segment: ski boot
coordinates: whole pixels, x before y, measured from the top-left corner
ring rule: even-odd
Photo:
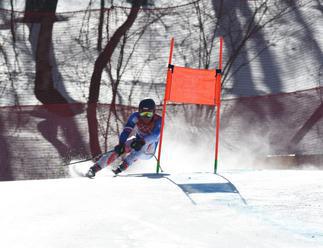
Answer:
[[[123,160],[122,164],[121,164],[117,167],[114,169],[112,169],[113,173],[116,175],[117,175],[128,168],[128,164],[124,161]]]
[[[94,178],[97,172],[101,170],[102,169],[98,164],[94,164],[88,171],[85,175],[86,177],[90,178]]]

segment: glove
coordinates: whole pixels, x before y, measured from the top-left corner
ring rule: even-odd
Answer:
[[[125,144],[123,143],[122,143],[118,144],[118,145],[114,147],[114,151],[120,156],[121,155],[125,152]]]
[[[145,144],[145,140],[141,139],[136,139],[131,143],[130,147],[137,151],[139,151]]]

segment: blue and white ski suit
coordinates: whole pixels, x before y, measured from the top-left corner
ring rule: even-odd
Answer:
[[[139,112],[135,112],[131,114],[122,132],[119,137],[119,143],[126,143],[126,152],[131,152],[124,160],[129,166],[139,159],[147,160],[153,157],[157,147],[160,135],[161,123],[161,117],[155,113],[152,119],[149,123],[145,123],[140,117]],[[138,151],[136,151],[130,147],[130,145],[134,139],[141,139],[145,140],[145,145]],[[133,134],[136,137],[129,137]]]
[[[127,155],[124,159],[128,166],[130,166],[139,159],[145,160],[149,159],[153,157],[157,147],[159,141],[161,125],[161,116],[154,114],[151,121],[149,123],[145,123],[140,117],[139,112],[135,112],[130,115],[126,124],[124,128],[119,137],[119,143],[125,144],[125,152]],[[103,168],[111,164],[119,156],[114,152],[108,152],[101,157],[97,163],[102,168]],[[131,148],[131,144],[135,139],[141,139],[145,140],[145,145],[138,151]]]

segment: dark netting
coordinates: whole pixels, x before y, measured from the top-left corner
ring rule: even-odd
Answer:
[[[217,66],[218,36],[224,35],[224,87],[222,97],[220,144],[220,162],[231,156],[239,154],[242,165],[244,158],[252,156],[256,162],[258,157],[265,161],[267,155],[283,156],[294,153],[295,164],[320,161],[323,148],[322,97],[322,50],[319,38],[322,34],[321,15],[316,1],[305,0],[302,5],[289,11],[256,33],[247,33],[247,27],[255,30],[267,21],[279,14],[289,1],[270,1],[254,15],[260,1],[216,1],[202,0],[176,7],[140,10],[136,21],[118,45],[102,75],[99,104],[87,106],[89,87],[95,61],[99,53],[119,26],[125,21],[130,9],[123,7],[107,8],[102,11],[89,9],[82,11],[56,14],[49,51],[50,71],[54,86],[69,104],[40,104],[49,93],[37,98],[35,94],[35,62],[40,25],[37,21],[38,16],[31,13],[26,17],[24,13],[0,9],[0,140],[0,176],[2,180],[68,177],[67,167],[61,166],[73,159],[88,158],[113,147],[128,115],[133,111],[143,97],[154,98],[159,105],[163,100],[170,39],[175,36],[174,64],[187,67],[212,69]],[[209,107],[186,105],[173,105],[168,108],[169,126],[176,126],[179,118],[184,119],[189,127],[186,132],[195,139],[205,137],[204,143],[211,143],[215,140],[209,134],[214,131],[214,110]],[[248,20],[254,18],[262,22],[248,26]],[[116,95],[116,105],[110,105],[113,98],[113,91]],[[103,21],[100,29],[100,18],[103,12]],[[99,42],[100,32],[102,29],[102,43]],[[264,9],[271,10],[262,15]],[[248,41],[242,40],[247,35]]]
[[[168,59],[170,38],[175,37],[174,63],[181,66],[197,68],[215,68],[217,63],[218,39],[219,35],[224,36],[224,65],[225,69],[223,97],[252,96],[309,89],[322,86],[322,50],[319,42],[322,32],[320,20],[321,14],[318,9],[317,2],[312,0],[300,1],[303,5],[288,6],[286,2],[275,0],[266,2],[262,7],[259,1],[229,0],[223,5],[222,1],[201,0],[175,7],[141,10],[133,26],[127,33],[126,38],[121,40],[113,54],[111,63],[104,71],[99,99],[101,103],[110,103],[112,99],[112,85],[117,85],[117,103],[125,105],[136,105],[142,97],[152,97],[161,102],[165,83],[165,69]],[[50,55],[51,71],[55,88],[59,90],[69,102],[87,102],[90,81],[95,61],[99,54],[98,47],[104,47],[116,30],[125,20],[131,9],[117,6],[100,11],[91,9],[75,12],[57,13],[53,28]],[[40,25],[37,21],[40,15],[31,13],[25,18],[24,13],[0,9],[0,80],[1,84],[0,93],[2,97],[0,101],[0,105],[33,104],[37,101],[33,93],[35,77],[35,59]],[[102,42],[98,42],[100,30],[102,33]],[[276,20],[267,24],[270,19]],[[102,25],[99,25],[101,15]]]
[[[102,82],[100,96],[100,102],[107,103],[111,102],[112,96],[112,83],[119,82],[117,98],[118,103],[126,105],[136,105],[140,98],[150,96],[161,102],[163,94],[165,75],[165,68],[169,51],[170,36],[176,36],[176,44],[186,46],[187,51],[180,49],[174,56],[178,58],[176,63],[189,64],[193,67],[202,66],[202,58],[198,58],[199,45],[194,40],[199,39],[199,34],[193,31],[197,26],[196,19],[188,20],[196,11],[195,4],[187,4],[179,7],[141,10],[132,28],[127,33],[126,38],[121,40],[112,57],[111,66],[107,66],[102,76]],[[70,101],[74,100],[83,102],[87,101],[90,79],[93,71],[94,63],[98,55],[98,38],[100,14],[100,10],[88,10],[84,11],[61,13],[57,14],[53,29],[51,52],[52,71],[56,88],[63,92]],[[3,47],[2,52],[5,56],[0,60],[3,69],[1,77],[1,82],[8,82],[7,86],[1,90],[7,95],[7,99],[1,104],[34,104],[33,87],[32,83],[35,79],[35,56],[40,25],[32,22],[38,19],[38,14],[29,13],[27,20],[23,13],[0,10],[0,14],[3,18],[2,31]],[[122,7],[115,7],[111,9],[105,9],[102,30],[102,48],[116,30],[125,20],[130,9]],[[10,21],[13,17],[15,21],[14,29],[16,46],[13,46]],[[215,49],[212,49],[212,66],[215,67]],[[23,87],[16,82],[24,82]],[[214,36],[212,43],[216,41]],[[180,34],[176,31],[180,29]]]
[[[1,178],[6,180],[17,179],[52,178],[63,177],[68,175],[67,167],[62,166],[72,159],[82,159],[91,157],[91,147],[95,147],[96,140],[89,134],[93,131],[97,133],[102,152],[112,149],[118,140],[118,136],[128,115],[136,109],[117,105],[115,110],[109,105],[97,105],[98,128],[93,130],[93,125],[89,125],[88,106],[80,104],[66,105],[2,107],[0,112],[1,128],[0,134],[1,140]],[[279,155],[296,154],[298,160],[295,165],[308,162],[311,157],[311,163],[316,164],[322,160],[321,156],[323,147],[323,121],[322,88],[285,94],[256,97],[249,97],[232,100],[224,100],[222,106],[220,140],[220,160],[225,161],[227,156],[241,156],[241,164],[251,155],[256,163],[260,157],[264,160],[268,154]],[[179,119],[183,119],[187,124],[187,135],[195,138],[190,146],[202,140],[212,146],[214,142],[213,136],[215,121],[214,109],[210,107],[189,105],[168,105],[166,129],[179,130],[183,127],[177,125]],[[178,146],[185,145],[178,141]]]
[[[2,107],[0,112],[1,128],[0,134],[1,140],[1,178],[6,180],[9,179],[29,179],[52,178],[64,177],[68,175],[67,168],[63,166],[73,159],[81,159],[92,157],[90,137],[90,128],[94,127],[88,124],[88,120],[92,120],[87,116],[86,105],[80,104],[58,104],[56,105],[23,106],[15,107]],[[97,134],[98,141],[102,146],[102,152],[106,151],[114,146],[118,140],[118,135],[126,119],[134,108],[117,106],[115,111],[111,112],[111,108],[107,105],[97,105],[97,120],[99,124],[94,130]],[[97,140],[92,140],[93,144]]]

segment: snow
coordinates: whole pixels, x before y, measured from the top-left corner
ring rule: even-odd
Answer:
[[[203,247],[323,247],[323,171],[309,170],[257,170],[253,169],[222,171],[220,175],[204,172],[190,172],[186,173],[166,172],[159,174],[143,172],[140,163],[126,173],[114,178],[112,172],[105,168],[95,179],[73,177],[64,179],[0,182],[1,203],[0,208],[0,219],[1,247],[21,248],[36,247],[97,247]],[[83,168],[88,167],[89,163],[83,163]]]

